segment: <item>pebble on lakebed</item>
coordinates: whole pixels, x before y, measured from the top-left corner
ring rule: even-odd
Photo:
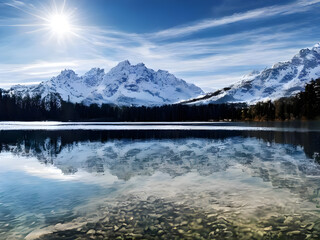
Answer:
[[[98,221],[93,223],[88,223],[81,227],[70,230],[60,231],[41,236],[39,239],[43,240],[64,239],[167,239],[286,239],[290,240],[299,239],[319,239],[320,235],[320,219],[311,222],[311,219],[306,216],[295,214],[285,216],[281,215],[262,218],[257,222],[241,221],[241,218],[227,216],[223,211],[210,212],[177,204],[160,199],[153,198],[150,200],[130,201],[120,203],[116,206],[111,206],[105,211],[106,215]]]

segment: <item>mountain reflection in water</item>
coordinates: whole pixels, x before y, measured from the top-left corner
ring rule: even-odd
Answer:
[[[83,131],[0,131],[0,164],[2,176],[0,187],[0,237],[13,238],[24,238],[61,239],[71,237],[83,239],[92,238],[159,238],[199,239],[216,238],[244,239],[250,237],[272,239],[298,239],[309,237],[315,240],[320,234],[319,200],[320,172],[319,158],[320,144],[320,133],[312,130],[304,132],[258,131],[175,131],[166,130],[156,131]],[[22,195],[28,194],[32,190],[33,196],[28,196],[28,201],[38,205],[26,213],[26,209],[13,209]],[[56,204],[44,198],[40,201],[35,200],[44,194],[60,196],[59,189],[65,191]],[[23,189],[17,184],[36,186],[37,190]],[[31,178],[46,179],[36,183]],[[58,212],[55,216],[49,215],[50,211]],[[10,190],[16,191],[14,199]],[[18,174],[22,181],[16,181]],[[70,197],[75,201],[66,201]]]

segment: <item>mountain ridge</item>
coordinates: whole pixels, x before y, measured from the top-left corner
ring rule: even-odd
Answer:
[[[211,93],[208,93],[203,96],[183,101],[184,104],[198,104],[221,103],[238,103],[243,102],[253,104],[259,101],[275,100],[284,97],[290,97],[304,90],[304,86],[312,80],[320,77],[320,43],[318,43],[310,49],[301,49],[291,60],[284,62],[279,62],[270,67],[260,71],[254,71],[242,77],[241,80],[231,85]]]
[[[203,94],[202,89],[193,84],[190,84],[181,79],[177,78],[172,74],[167,71],[161,70],[155,71],[146,67],[142,62],[134,66],[127,60],[119,63],[108,72],[104,73],[104,69],[97,68],[93,68],[81,76],[77,75],[73,70],[67,69],[63,70],[59,75],[54,77],[35,86],[15,85],[7,92],[25,97],[28,93],[31,96],[41,96],[42,100],[53,94],[58,93],[63,100],[75,103],[82,103],[86,105],[95,104],[113,104],[122,106],[153,106],[171,104]]]
[[[204,94],[201,88],[177,78],[172,74],[167,71],[161,70],[155,70],[147,68],[144,63],[140,63],[133,65],[127,60],[120,62],[107,73],[102,68],[93,68],[81,76],[69,69],[62,70],[59,75],[54,77],[35,86],[15,85],[7,92],[12,95],[27,96],[41,96],[41,99],[50,101],[56,97],[58,102],[62,100],[77,103],[82,103],[86,105],[95,104],[113,104],[121,106],[156,106],[179,103],[184,104],[235,103],[244,103],[253,104],[259,101],[275,100],[284,97],[289,97],[304,90],[304,86],[312,80],[320,77],[320,43],[316,43],[311,49],[307,48],[301,50],[288,61],[284,62],[279,62],[270,67],[260,71],[254,71],[244,76],[237,82],[214,92]]]

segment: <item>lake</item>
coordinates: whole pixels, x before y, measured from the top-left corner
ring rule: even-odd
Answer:
[[[0,239],[191,239],[320,239],[320,122],[262,123],[237,123],[229,122],[207,123],[88,123],[33,122],[0,122]]]

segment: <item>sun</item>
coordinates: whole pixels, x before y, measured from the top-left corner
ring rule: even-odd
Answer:
[[[51,6],[40,14],[38,19],[42,21],[42,26],[43,26],[42,30],[45,30],[48,34],[49,40],[54,39],[60,44],[64,44],[71,41],[75,37],[79,37],[79,26],[76,24],[77,22],[74,10],[67,8],[66,4],[66,0],[64,0],[62,5],[58,5],[55,0],[53,0]]]
[[[38,6],[31,4],[24,4],[20,1],[15,1],[18,3],[9,5],[19,10],[25,14],[29,15],[28,18],[28,23],[21,25],[30,29],[25,33],[30,33],[35,34],[41,32],[41,36],[45,42],[56,43],[60,46],[63,45],[67,45],[70,43],[74,43],[74,38],[83,39],[82,35],[85,29],[80,23],[79,17],[77,17],[77,8],[72,8],[67,4],[67,0],[46,0],[47,4],[42,4]],[[20,4],[17,2],[21,2]]]
[[[67,15],[61,14],[54,14],[50,16],[49,16],[48,20],[49,24],[48,23],[49,27],[53,34],[55,34],[59,37],[63,37],[71,33],[72,33],[72,27]]]

